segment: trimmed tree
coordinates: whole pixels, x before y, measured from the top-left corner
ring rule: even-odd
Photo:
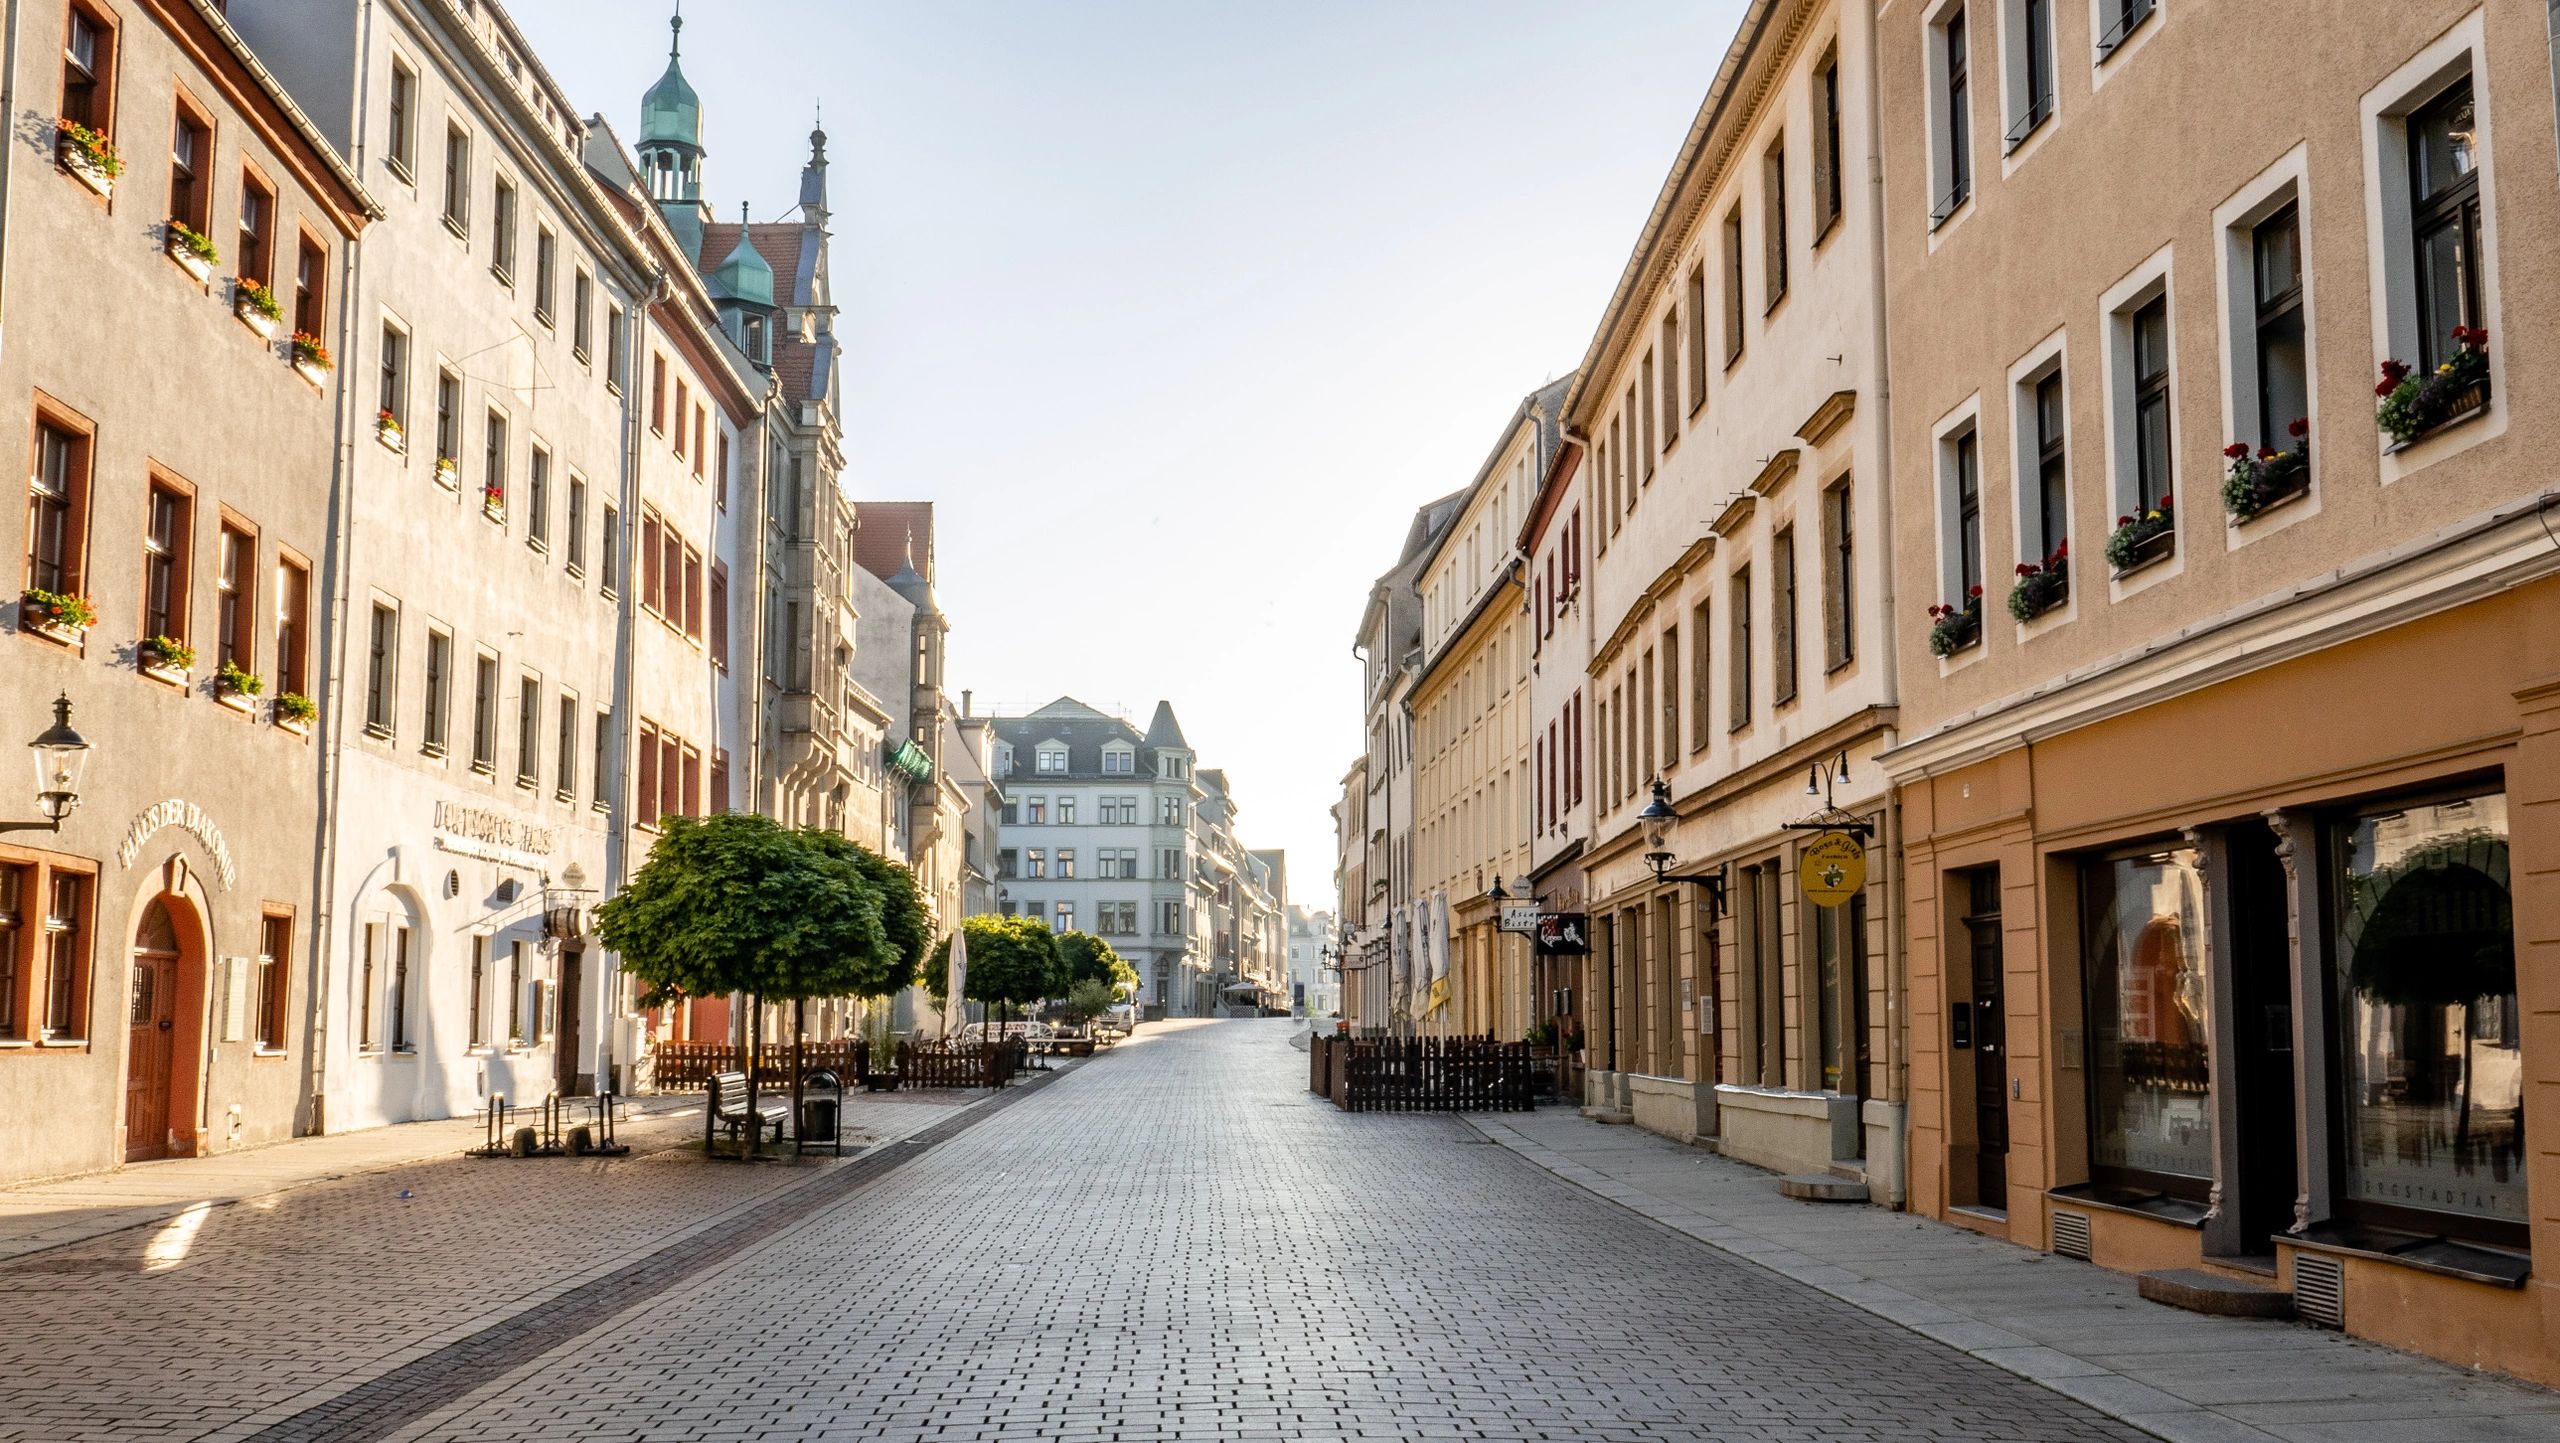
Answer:
[[[975,916],[964,920],[969,958],[963,997],[995,1007],[1017,1005],[1060,992],[1063,981],[1058,940],[1042,920],[1026,916]],[[928,986],[938,998],[948,997],[949,943],[947,936],[936,948],[927,970]]]
[[[1064,1015],[1072,1025],[1082,1026],[1108,1011],[1118,1000],[1121,990],[1112,984],[1093,979],[1073,981],[1068,988],[1062,1004]]]
[[[1118,953],[1105,938],[1079,930],[1058,934],[1057,944],[1067,990],[1082,982],[1099,982],[1117,993],[1134,990],[1140,982],[1135,968]]]
[[[639,980],[641,1007],[742,992],[749,997],[746,1073],[751,1118],[757,1095],[755,1060],[762,1002],[860,994],[889,971],[895,951],[884,929],[879,899],[855,863],[760,815],[729,813],[698,820],[668,816],[648,859],[619,894],[597,907],[598,940],[620,955],[622,970]],[[741,1155],[753,1153],[756,1131],[750,1122]]]

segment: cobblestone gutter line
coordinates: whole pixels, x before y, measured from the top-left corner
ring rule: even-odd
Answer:
[[[750,1246],[842,1200],[1071,1072],[1072,1067],[1037,1075],[916,1133],[882,1145],[793,1188],[491,1325],[478,1329],[289,1416],[262,1424],[254,1420],[216,1436],[248,1443],[360,1443],[377,1439],[595,1328],[618,1313],[707,1272]]]

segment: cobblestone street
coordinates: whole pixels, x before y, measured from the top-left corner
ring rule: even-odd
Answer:
[[[2052,1392],[1599,1200],[1443,1116],[1346,1116],[1308,1097],[1285,1022],[1156,1028],[1115,1054],[973,1108],[914,1102],[916,1128],[861,1122],[909,1138],[828,1168],[718,1166],[678,1148],[613,1164],[432,1162],[224,1209],[175,1263],[145,1258],[159,1233],[140,1229],[0,1267],[18,1303],[0,1322],[9,1439],[163,1438],[1624,1439],[2120,1439],[2146,1436]]]

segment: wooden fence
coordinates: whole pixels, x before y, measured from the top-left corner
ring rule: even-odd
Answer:
[[[984,1043],[905,1042],[898,1045],[890,1069],[905,1088],[1003,1087],[1020,1069],[1020,1048],[1016,1045]],[[702,1088],[715,1074],[742,1071],[740,1049],[728,1043],[664,1041],[654,1048],[652,1084],[660,1092]],[[799,1062],[804,1075],[823,1069],[835,1072],[848,1090],[864,1086],[872,1074],[870,1043],[859,1040],[798,1044]],[[794,1044],[782,1043],[758,1048],[756,1078],[759,1089],[788,1089],[793,1072]]]
[[[1310,1087],[1346,1111],[1526,1111],[1534,1107],[1535,1066],[1527,1044],[1480,1038],[1357,1039],[1317,1037],[1310,1044]]]

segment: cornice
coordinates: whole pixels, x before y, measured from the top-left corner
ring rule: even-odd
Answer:
[[[1751,494],[1767,499],[1796,475],[1800,467],[1801,451],[1795,447],[1780,447],[1769,459],[1758,474],[1746,486]]]
[[[1730,539],[1750,517],[1759,497],[1752,491],[1746,490],[1733,495],[1709,525],[1712,532],[1719,537]]]
[[[1855,390],[1846,389],[1835,392],[1821,403],[1797,429],[1796,434],[1809,446],[1820,447],[1853,417],[1856,407],[1857,394]]]
[[[1717,537],[1711,533],[1699,537],[1653,579],[1627,611],[1606,642],[1596,649],[1585,673],[1594,676],[1602,675],[1625,645],[1651,615],[1660,602],[1700,568],[1716,549]]]

